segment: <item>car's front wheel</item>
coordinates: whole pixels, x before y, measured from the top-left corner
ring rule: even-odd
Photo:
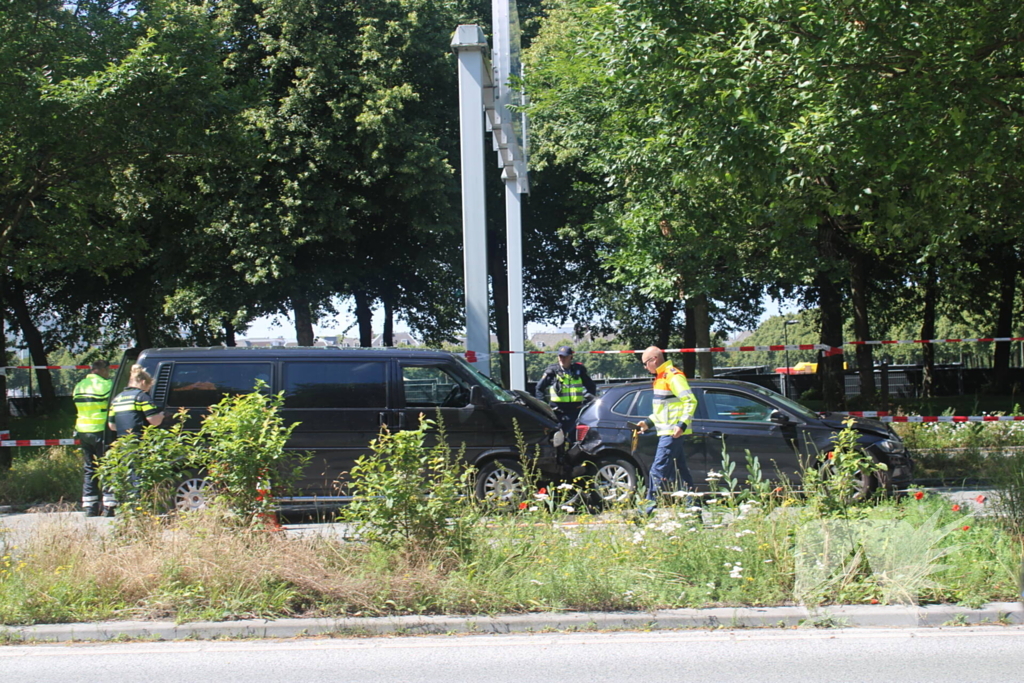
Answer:
[[[598,460],[595,464],[595,471],[593,481],[594,491],[599,501],[605,505],[628,501],[637,488],[637,474],[636,467],[630,462],[622,458],[609,457]]]

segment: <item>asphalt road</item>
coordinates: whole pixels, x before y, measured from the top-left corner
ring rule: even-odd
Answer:
[[[694,681],[739,683],[764,682],[867,682],[874,683],[1019,681],[1024,670],[1024,627],[963,627],[935,629],[904,629],[784,630],[446,636],[357,639],[325,639],[6,646],[0,648],[0,677],[6,683],[58,683],[144,681],[149,683],[282,681],[310,683],[348,681],[383,683],[433,681],[508,683],[571,681],[609,683],[636,680],[645,683]]]

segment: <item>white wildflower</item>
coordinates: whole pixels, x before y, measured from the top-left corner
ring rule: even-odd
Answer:
[[[531,583],[532,583],[539,586],[541,585],[545,585],[540,581],[535,579],[531,579]]]
[[[558,489],[563,490],[571,490],[573,489],[573,485],[568,483],[562,483],[557,486]]]
[[[692,495],[688,492],[683,490],[679,490],[671,493],[670,496],[677,498],[683,498]]]
[[[722,478],[722,473],[713,470],[709,470],[706,476],[706,479],[713,480]]]
[[[753,534],[755,532],[749,529],[745,529],[741,531],[736,533],[735,535],[738,539],[744,536]]]
[[[726,547],[726,549],[738,552],[742,552],[745,550],[741,547],[737,546],[729,546],[731,547]]]
[[[562,505],[560,510],[566,511],[564,512],[570,513],[574,512],[574,507],[570,505]]]

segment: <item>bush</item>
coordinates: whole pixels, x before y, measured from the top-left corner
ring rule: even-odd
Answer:
[[[437,444],[429,449],[424,443],[435,423],[422,416],[418,429],[390,433],[386,429],[370,444],[374,455],[361,457],[352,469],[351,476],[355,499],[342,513],[342,518],[356,525],[362,539],[389,546],[464,549],[477,516],[473,502],[473,470],[462,465],[462,452],[453,457],[446,442],[442,424],[438,431]]]
[[[260,391],[262,381],[253,393],[226,398],[212,408],[196,438],[198,447],[193,449],[190,465],[207,471],[207,478],[218,500],[224,503],[232,510],[250,519],[270,512],[275,509],[274,497],[282,495],[293,485],[311,456],[285,450],[284,446],[298,422],[286,427],[278,412],[283,402],[283,393],[268,396]]]
[[[165,510],[170,500],[169,485],[177,474],[193,456],[196,436],[184,430],[183,425],[186,414],[182,412],[175,416],[176,423],[169,429],[148,425],[140,434],[127,434],[113,443],[99,463],[96,473],[105,491],[110,491],[121,505],[121,514],[130,514],[144,510],[158,512]]]
[[[275,510],[274,499],[287,491],[311,456],[284,450],[285,444],[298,423],[285,427],[278,412],[283,400],[283,394],[267,396],[257,388],[253,393],[226,398],[211,408],[198,433],[184,430],[185,413],[180,413],[170,430],[148,425],[141,434],[130,434],[120,438],[112,446],[98,469],[103,486],[112,491],[119,502],[132,502],[121,509],[128,515],[145,511],[160,511],[169,499],[168,485],[182,471],[189,468],[204,470],[215,500],[248,521]]]

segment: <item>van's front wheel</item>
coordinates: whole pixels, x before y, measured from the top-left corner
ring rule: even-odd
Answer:
[[[512,506],[518,503],[523,497],[525,493],[523,470],[519,463],[510,459],[498,459],[483,465],[477,474],[475,488],[477,498],[483,501],[503,506]]]

